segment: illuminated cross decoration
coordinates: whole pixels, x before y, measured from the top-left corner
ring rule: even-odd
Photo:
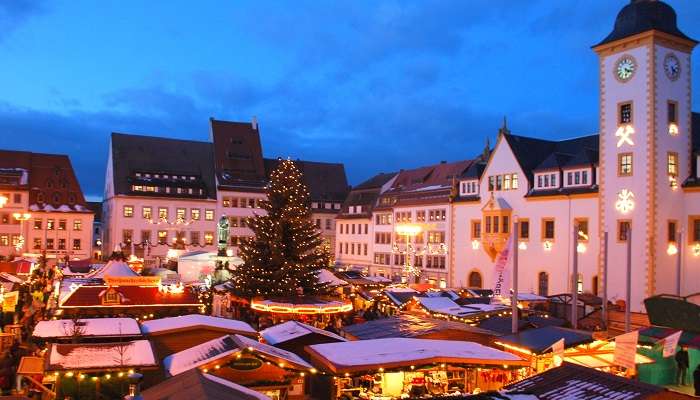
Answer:
[[[631,135],[635,133],[634,129],[630,124],[621,126],[616,130],[615,136],[619,138],[617,145],[618,149],[621,146],[626,143],[630,145],[634,145],[634,142],[632,140]]]
[[[627,189],[623,189],[622,191],[618,193],[618,199],[615,204],[616,209],[623,214],[626,214],[634,209],[634,195],[631,191]]]

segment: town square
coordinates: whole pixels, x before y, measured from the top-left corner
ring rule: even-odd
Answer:
[[[489,400],[700,399],[700,111],[694,50],[700,37],[700,4],[694,0],[534,1],[496,0],[401,2],[88,2],[0,0],[0,72],[0,181],[0,399],[104,399],[181,400],[210,399],[323,400],[460,399]]]

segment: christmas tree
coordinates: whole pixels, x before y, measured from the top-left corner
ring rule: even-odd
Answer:
[[[239,255],[244,261],[243,265],[237,267],[232,273],[233,290],[236,295],[249,298],[258,296],[269,297],[286,297],[304,295],[322,294],[328,291],[328,286],[318,282],[317,273],[329,263],[330,255],[311,218],[308,190],[302,180],[302,174],[291,160],[283,160],[271,174],[269,183],[266,189],[267,199],[261,203],[261,207],[266,211],[266,215],[255,216],[248,221],[248,226],[256,234],[241,245]]]

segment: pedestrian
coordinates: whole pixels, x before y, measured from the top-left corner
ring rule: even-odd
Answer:
[[[689,355],[686,346],[682,346],[680,350],[676,353],[675,358],[677,366],[676,375],[676,381],[678,386],[685,386],[687,381],[687,376],[689,365]]]
[[[700,363],[696,368],[693,374],[694,383],[695,395],[696,396],[700,396]]]

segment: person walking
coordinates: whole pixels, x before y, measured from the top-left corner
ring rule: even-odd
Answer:
[[[676,382],[678,386],[685,386],[687,381],[687,376],[689,365],[689,356],[686,345],[684,346],[675,354],[675,360],[677,365],[676,376]]]

